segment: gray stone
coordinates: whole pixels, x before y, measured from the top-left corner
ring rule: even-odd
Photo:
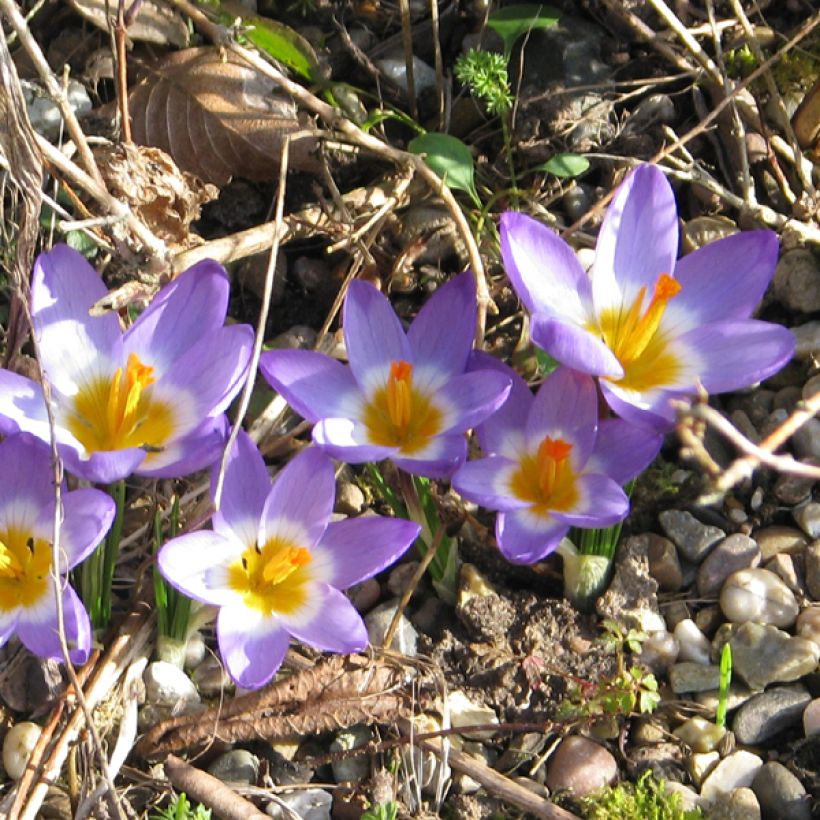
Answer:
[[[730,685],[726,701],[727,711],[731,712],[741,706],[755,695],[748,687],[736,681],[732,681]],[[701,692],[696,694],[695,701],[705,708],[709,712],[709,716],[713,718],[716,714],[720,698],[720,694],[718,689]]]
[[[709,666],[692,662],[673,663],[669,671],[669,678],[672,689],[676,694],[699,692],[715,689],[719,687],[720,679],[720,669],[716,666]]]
[[[677,624],[674,631],[674,636],[679,645],[678,660],[687,661],[708,665],[710,661],[710,642],[691,619],[685,619]]]
[[[754,568],[736,571],[726,579],[720,594],[720,606],[728,620],[738,623],[751,621],[783,627],[791,626],[796,620],[799,610],[794,594],[778,576],[766,569]]]
[[[709,820],[761,820],[761,810],[757,799],[751,788],[741,787],[726,793],[722,793],[718,795],[708,809]]]
[[[176,665],[163,661],[157,661],[148,665],[143,675],[146,691],[146,701],[157,706],[175,707],[181,703],[200,703],[200,697],[191,679]]]
[[[336,493],[335,506],[335,512],[352,516],[358,515],[364,507],[365,503],[365,496],[361,489],[354,483],[350,481],[343,481],[338,484]]]
[[[812,479],[790,474],[784,474],[779,476],[775,483],[773,490],[776,499],[789,507],[800,503],[808,498],[810,494],[814,483]]]
[[[222,696],[226,691],[234,690],[235,685],[220,659],[210,654],[191,674],[192,678],[199,692],[206,697]]]
[[[713,802],[722,794],[727,794],[736,789],[750,787],[758,770],[762,767],[763,763],[759,757],[745,750],[741,750],[733,753],[720,761],[703,782],[701,790],[701,798],[708,802]]]
[[[811,820],[811,801],[799,779],[781,763],[773,761],[765,764],[757,773],[752,784],[752,788],[760,803],[763,820]]]
[[[717,595],[724,581],[735,571],[746,568],[757,567],[761,561],[761,551],[757,543],[747,536],[738,533],[730,535],[718,543],[713,550],[700,565],[697,577],[698,592],[704,597],[711,597]]]
[[[372,645],[378,647],[383,646],[384,637],[389,628],[398,607],[397,601],[387,601],[373,609],[366,615],[364,620],[368,631],[369,640]],[[417,652],[417,640],[418,634],[408,619],[402,614],[398,627],[389,648],[409,656],[415,656]]]
[[[226,783],[240,783],[252,785],[256,784],[259,773],[259,759],[250,752],[244,749],[233,749],[224,753],[214,760],[208,768],[208,772],[213,776]]]
[[[802,551],[807,541],[805,535],[796,528],[776,525],[763,528],[754,532],[754,538],[760,548],[764,563],[769,560],[777,554],[783,552],[791,554]]]
[[[664,781],[664,790],[666,794],[671,795],[675,794],[680,796],[680,806],[684,812],[694,811],[699,807],[700,801],[699,795],[690,787],[678,782],[672,781]]]
[[[683,556],[690,561],[698,563],[705,557],[726,534],[723,530],[713,526],[703,524],[689,512],[678,510],[667,510],[660,513],[659,518],[660,523],[666,534],[675,544]]]
[[[546,784],[551,791],[570,791],[576,796],[584,796],[613,782],[618,777],[618,768],[616,760],[610,752],[600,745],[584,737],[578,736],[569,736],[562,741],[549,762],[546,777]]]
[[[665,674],[669,667],[676,661],[679,650],[679,643],[669,631],[659,631],[650,634],[647,640],[643,641],[639,655],[640,663],[646,666],[656,675]]]
[[[653,534],[647,534],[648,544],[648,550],[647,554],[649,565],[649,573],[658,582],[659,588],[663,591],[677,591],[682,586],[683,578],[680,562],[674,544],[669,539]]]
[[[807,546],[804,553],[805,559],[805,575],[806,587],[811,598],[816,601],[820,601],[820,540],[816,540]]]
[[[348,782],[358,783],[370,776],[370,760],[369,755],[363,754],[345,756],[332,761],[331,765],[336,783]],[[358,724],[338,733],[330,745],[329,749],[331,753],[347,752],[365,746],[373,740],[373,732],[369,727],[363,724]]]
[[[801,597],[804,593],[803,568],[802,556],[793,556],[786,554],[779,554],[772,559],[766,564],[765,568],[779,577],[793,593],[798,593]]]
[[[333,798],[331,793],[322,789],[312,788],[277,795],[276,801],[268,804],[266,811],[274,820],[292,820],[294,814],[303,820],[330,820]],[[282,807],[282,803],[291,811],[287,814]]]
[[[799,360],[805,360],[817,356],[820,351],[820,321],[812,321],[805,324],[795,327],[791,329],[796,341],[795,358]]]
[[[730,640],[732,651],[734,672],[753,689],[761,690],[772,683],[794,681],[813,671],[820,659],[820,646],[805,638],[793,637],[774,626],[748,622],[737,628]]]
[[[820,647],[820,607],[816,606],[812,606],[804,609],[798,617],[796,624],[796,635],[811,640]]]
[[[809,249],[795,249],[784,253],[777,265],[773,280],[773,286],[776,297],[785,306],[794,311],[807,313],[820,310],[820,266],[814,254]]]
[[[812,539],[820,539],[820,502],[811,501],[793,510],[793,516],[795,521],[806,534]]]
[[[807,738],[815,735],[820,734],[820,698],[815,698],[805,708],[802,718],[804,733]]]
[[[820,419],[815,417],[810,419],[801,426],[794,434],[792,438],[794,448],[796,454],[799,459],[820,459]]]
[[[753,697],[740,707],[734,717],[732,726],[737,742],[743,745],[759,745],[792,726],[799,724],[804,708],[811,698],[808,692],[801,686],[773,688]]]

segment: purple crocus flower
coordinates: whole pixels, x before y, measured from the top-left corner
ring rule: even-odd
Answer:
[[[408,472],[433,478],[447,478],[466,457],[465,431],[488,417],[503,402],[510,385],[505,376],[493,371],[464,373],[474,337],[476,310],[475,284],[469,272],[453,278],[430,298],[405,333],[388,300],[373,286],[356,280],[350,284],[344,306],[343,327],[350,368],[317,352],[298,350],[273,350],[262,355],[259,368],[266,378],[304,418],[314,423],[313,440],[331,456],[350,463],[372,462],[389,459]]]
[[[200,262],[165,287],[128,331],[122,333],[116,313],[91,317],[88,310],[108,292],[100,277],[79,253],[61,244],[37,259],[32,280],[32,315],[39,342],[42,367],[51,386],[55,407],[57,440],[61,456],[71,471],[86,480],[108,483],[135,473],[148,476],[175,477],[210,465],[218,456],[226,434],[224,411],[241,386],[249,362],[253,333],[249,326],[223,327],[227,309],[229,286],[225,271],[213,261]],[[25,431],[47,441],[49,432],[42,386],[18,374],[0,369],[0,431]]]
[[[778,325],[750,319],[772,277],[777,260],[778,246],[776,234],[765,230],[745,232],[714,242],[676,262],[678,239],[677,213],[673,192],[663,173],[655,166],[644,164],[628,175],[612,201],[599,234],[591,277],[584,271],[571,248],[550,229],[520,213],[506,212],[501,218],[501,247],[506,270],[519,296],[532,315],[532,340],[563,364],[598,377],[603,394],[614,411],[627,420],[665,430],[675,417],[669,399],[694,394],[699,384],[712,394],[746,387],[778,371],[793,355],[794,339],[790,331]]]
[[[50,449],[46,444],[27,434],[18,434],[0,443],[0,556],[0,646],[14,633],[31,652],[39,656],[59,660],[63,659],[59,641],[55,581],[52,571],[52,544],[55,501]],[[80,665],[87,660],[91,646],[91,626],[84,605],[63,576],[87,557],[101,541],[112,523],[115,513],[114,501],[106,494],[96,489],[80,489],[62,494],[63,518],[60,532],[61,564],[59,571],[65,631],[72,661]]]
[[[511,393],[501,409],[475,430],[486,457],[463,465],[453,477],[453,487],[463,496],[491,510],[498,510],[495,535],[500,549],[507,559],[516,563],[534,563],[553,551],[570,527],[593,528],[609,526],[626,517],[630,504],[621,486],[648,466],[661,447],[662,436],[614,418],[598,423],[598,396],[593,378],[567,368],[559,368],[547,377],[534,397],[523,379],[499,361],[492,366],[508,373],[512,381]],[[477,366],[490,366],[490,356],[476,353]]]
[[[280,473],[272,485],[259,451],[247,435],[241,432],[230,455],[225,476],[221,508],[212,518],[213,531],[192,532],[169,541],[158,554],[159,569],[168,582],[195,600],[220,607],[217,622],[218,643],[228,671],[238,684],[247,688],[260,688],[274,675],[283,660],[291,636],[321,650],[344,653],[360,651],[367,646],[367,632],[362,619],[341,590],[370,577],[394,562],[415,541],[420,527],[408,521],[375,516],[329,522],[334,503],[335,487],[333,462],[322,452],[312,447],[297,455]]]

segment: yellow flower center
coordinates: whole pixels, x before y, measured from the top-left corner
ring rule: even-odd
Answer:
[[[568,459],[573,445],[560,438],[544,437],[535,455],[528,455],[523,458],[519,468],[513,475],[511,481],[511,490],[516,497],[532,505],[532,511],[538,515],[547,515],[551,511],[564,512],[574,507],[578,499],[576,479]]]
[[[308,567],[312,560],[309,550],[274,537],[260,549],[257,545],[247,548],[242,554],[241,558],[229,567],[229,587],[242,594],[246,606],[268,615],[275,613],[290,614],[302,607],[307,597],[306,585],[310,578]]]
[[[666,273],[662,273],[656,282],[652,297],[644,310],[647,288],[642,286],[630,307],[612,308],[605,309],[599,318],[599,330],[604,340],[622,365],[625,373],[623,379],[611,381],[626,389],[643,391],[675,382],[681,370],[681,364],[678,359],[668,348],[668,339],[658,330],[668,303],[681,291],[681,285]]]
[[[152,399],[150,386],[155,382],[153,367],[143,364],[135,353],[130,353],[125,370],[118,368],[111,379],[99,378],[83,386],[74,398],[66,419],[66,426],[87,452],[115,450],[138,447],[160,449],[171,436],[173,429],[173,415],[170,405]]]
[[[19,607],[29,607],[38,601],[46,591],[52,563],[51,547],[49,543],[16,530],[9,530],[0,534],[0,611],[8,612]]]
[[[442,414],[430,401],[428,397],[420,392],[413,386],[412,365],[402,360],[391,362],[390,374],[384,387],[377,389],[364,411],[363,421],[370,435],[370,441],[378,446],[399,447],[402,453],[411,454],[423,448],[442,429]]]

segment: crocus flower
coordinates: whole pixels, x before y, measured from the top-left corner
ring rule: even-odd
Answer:
[[[218,457],[226,433],[225,409],[240,387],[249,362],[253,333],[249,326],[223,327],[227,308],[229,285],[223,268],[211,260],[198,263],[164,288],[125,334],[115,313],[92,317],[88,310],[108,292],[100,277],[79,253],[65,246],[59,246],[39,257],[35,265],[31,291],[33,323],[38,337],[42,365],[54,399],[58,448],[68,468],[80,477],[97,482],[113,482],[134,473],[171,478],[208,466]],[[3,432],[24,431],[48,441],[49,432],[42,386],[16,373],[0,370],[0,428]]]
[[[52,546],[55,499],[50,450],[44,443],[27,434],[18,434],[0,443],[0,557],[0,646],[14,633],[29,650],[38,656],[62,660],[58,629],[55,577],[59,576],[66,637],[72,662],[83,664],[89,655],[91,644],[91,627],[87,613],[81,601],[63,576],[86,558],[100,542],[112,523],[115,512],[114,501],[106,494],[96,489],[80,489],[62,494],[63,518],[60,531],[61,563],[57,573],[53,573]]]
[[[501,409],[475,430],[486,457],[464,464],[453,477],[453,486],[462,496],[497,512],[496,537],[500,549],[507,559],[516,563],[533,563],[555,550],[570,527],[597,528],[612,525],[626,516],[630,505],[621,486],[642,471],[657,454],[663,437],[614,418],[599,423],[596,385],[590,376],[562,367],[548,376],[534,397],[523,379],[500,362],[491,365],[489,355],[476,353],[477,366],[504,369],[512,380],[511,393]]]
[[[405,332],[386,298],[372,285],[356,280],[350,284],[344,307],[343,328],[350,368],[315,351],[281,350],[264,353],[259,364],[262,374],[304,418],[314,423],[313,440],[333,457],[353,464],[389,459],[408,472],[434,478],[447,478],[466,457],[465,431],[486,418],[503,402],[510,384],[504,376],[492,371],[464,373],[474,334],[477,309],[474,282],[469,272],[452,279],[431,297]]]
[[[367,644],[367,631],[359,614],[341,590],[368,578],[395,561],[418,536],[419,526],[408,521],[374,516],[329,523],[334,503],[335,485],[333,463],[315,447],[301,452],[282,470],[272,485],[259,450],[243,432],[229,456],[220,510],[212,518],[213,531],[193,532],[169,541],[158,554],[159,569],[168,582],[193,599],[219,607],[217,634],[220,651],[231,676],[241,686],[254,689],[265,684],[280,667],[291,637],[324,651],[347,653],[363,650]]]
[[[642,165],[626,178],[609,208],[599,234],[591,277],[584,271],[570,247],[551,230],[523,214],[508,212],[501,218],[501,246],[506,271],[523,303],[532,314],[532,340],[563,364],[599,377],[601,390],[611,408],[625,419],[663,429],[675,418],[669,399],[694,394],[699,384],[712,394],[746,387],[774,373],[792,357],[794,336],[782,326],[750,319],[772,277],[779,249],[775,233],[763,230],[736,234],[708,245],[676,262],[678,239],[677,214],[673,192],[663,173],[656,166]]]

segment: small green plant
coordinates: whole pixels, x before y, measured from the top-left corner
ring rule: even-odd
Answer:
[[[396,820],[398,814],[399,804],[393,800],[385,804],[379,804],[371,807],[361,815],[361,820]]]
[[[458,80],[470,88],[472,94],[483,103],[489,114],[501,117],[506,116],[512,108],[514,100],[510,87],[506,57],[499,53],[471,49],[456,60],[455,73]]]
[[[664,788],[664,781],[655,780],[647,769],[634,784],[626,782],[613,787],[608,787],[585,798],[581,801],[583,816],[587,820],[698,820],[704,816],[699,808],[687,810],[683,808],[681,795],[675,792],[667,793]]]
[[[716,725],[720,727],[724,727],[726,723],[726,718],[729,690],[732,674],[732,654],[730,644],[727,642],[723,647],[721,654],[719,696],[715,721]]]
[[[212,816],[211,810],[198,803],[195,808],[191,804],[185,793],[181,793],[174,798],[169,806],[159,812],[152,815],[151,820],[211,820]]]

